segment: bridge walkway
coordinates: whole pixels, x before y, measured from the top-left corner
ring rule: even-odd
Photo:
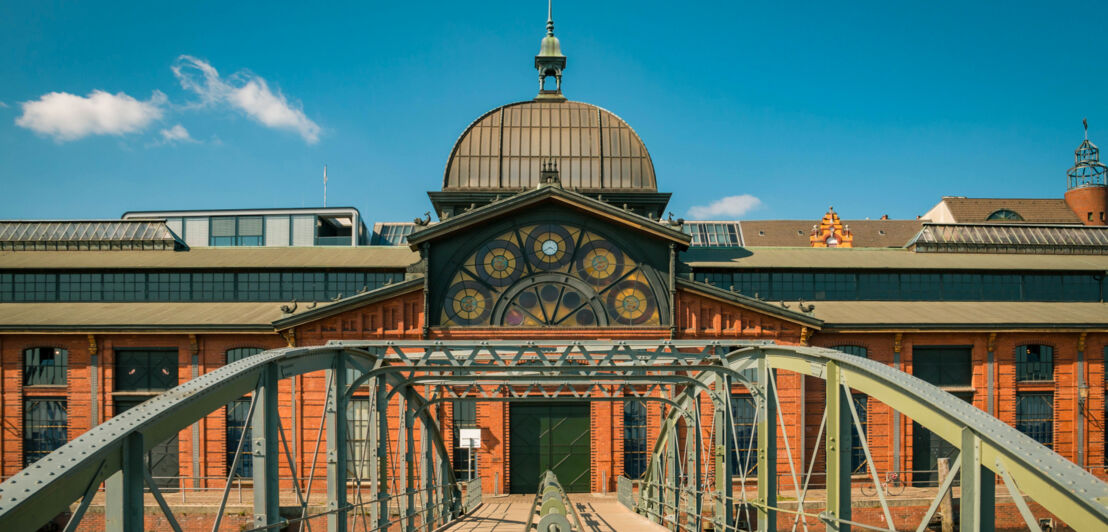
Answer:
[[[442,530],[453,532],[519,532],[526,525],[534,498],[534,494],[493,496],[485,495],[483,504],[472,513],[448,525]],[[580,516],[584,532],[617,532],[662,531],[666,529],[631,511],[619,503],[615,495],[589,494],[568,494]]]

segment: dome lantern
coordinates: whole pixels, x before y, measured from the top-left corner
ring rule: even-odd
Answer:
[[[562,54],[559,41],[554,34],[554,23],[552,17],[552,0],[548,0],[548,18],[546,27],[547,31],[541,42],[539,54],[535,56],[535,67],[539,75],[539,93],[537,98],[542,99],[561,100],[565,99],[561,92],[562,73],[566,66],[566,56]],[[549,91],[545,87],[545,82],[548,77],[555,77],[555,89]]]
[[[1087,119],[1083,119],[1085,133],[1083,141],[1075,151],[1075,165],[1067,171],[1068,183],[1067,189],[1071,189],[1086,187],[1102,187],[1106,185],[1106,176],[1108,169],[1099,159],[1099,148],[1088,139],[1088,130]]]

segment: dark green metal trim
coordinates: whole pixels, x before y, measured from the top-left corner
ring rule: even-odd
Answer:
[[[609,216],[624,223],[632,228],[676,242],[682,250],[687,249],[691,241],[691,236],[657,221],[616,207],[583,194],[555,186],[546,186],[517,194],[499,201],[450,218],[442,222],[412,233],[408,238],[409,247],[417,251],[420,243],[433,240],[467,227],[504,216],[513,211],[519,210],[547,200],[557,200],[565,203],[572,207]]]
[[[825,325],[823,321],[810,315],[791,310],[735,292],[724,290],[708,284],[677,277],[675,286],[710,297],[727,301],[742,307],[772,315],[790,321],[819,329]]]

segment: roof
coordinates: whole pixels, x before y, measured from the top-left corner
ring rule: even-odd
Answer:
[[[1082,222],[1077,215],[1070,209],[1063,199],[1051,199],[985,198],[943,197],[942,201],[949,210],[952,220],[933,219],[935,221],[961,223],[986,223],[988,216],[999,210],[1009,210],[1018,213],[1026,223],[1046,223],[1077,224]],[[1010,223],[1012,220],[1003,220],[998,223]]]
[[[626,122],[607,110],[583,102],[544,100],[519,102],[495,108],[481,116],[464,131],[453,147],[444,172],[443,190],[521,190],[535,187],[540,181],[540,164],[552,160],[556,161],[564,187],[579,190],[612,190],[657,192],[657,186],[652,161],[642,140]]]
[[[744,242],[746,246],[791,247],[809,247],[812,227],[819,224],[819,220],[755,220],[740,222]],[[843,226],[849,228],[854,237],[853,243],[854,247],[902,247],[920,231],[923,222],[919,220],[842,220]]]
[[[103,221],[0,221],[0,251],[14,250],[27,251],[56,250],[163,250],[186,249],[185,243],[167,227],[163,220],[107,220]]]
[[[84,302],[80,303],[0,303],[0,331],[58,331],[73,332],[96,331],[183,331],[202,330],[275,332],[271,322],[282,317],[281,303],[273,302],[256,303],[234,302],[193,303],[143,302]]]
[[[285,268],[372,269],[376,268],[401,269],[419,260],[419,255],[404,247],[361,246],[357,247],[232,247],[196,248],[186,251],[92,251],[78,253],[59,251],[19,252],[0,251],[0,269],[182,269],[205,268]]]
[[[677,278],[677,285],[682,289],[734,304],[738,306],[804,325],[812,326],[818,329],[823,322],[810,314],[800,312],[734,292],[718,288],[709,284],[685,279]]]
[[[1108,303],[1038,302],[945,302],[923,301],[821,301],[813,303],[815,316],[824,321],[824,329],[857,329],[864,328],[881,329],[913,327],[924,328],[958,329],[992,327],[1015,328],[1086,328],[1091,327],[1108,329]]]
[[[1108,254],[1108,227],[1076,225],[1039,225],[1029,224],[1007,225],[982,223],[978,224],[926,224],[917,236],[907,246],[918,252],[956,252],[969,253],[980,252],[1005,253]]]
[[[275,320],[273,326],[279,330],[286,329],[304,323],[331,316],[346,311],[406,293],[421,290],[424,285],[424,279],[421,277],[385,286],[335,301],[325,306],[304,311]]]
[[[352,214],[360,216],[358,209],[354,207],[347,207],[337,206],[331,207],[269,208],[243,209],[221,209],[130,211],[125,212],[121,218],[126,219],[141,219],[175,217],[194,217],[240,215],[268,215],[291,214]]]
[[[419,244],[476,224],[484,223],[512,212],[548,201],[559,202],[572,208],[614,221],[638,230],[676,242],[683,249],[688,247],[692,237],[665,223],[654,220],[611,205],[607,203],[555,185],[544,186],[514,195],[507,198],[463,213],[436,224],[428,226],[409,235],[408,242],[412,249],[418,249]]]
[[[918,253],[900,248],[797,248],[750,247],[746,248],[692,248],[680,254],[679,260],[690,267],[701,269],[715,268],[724,269],[847,269],[870,270],[878,269],[900,270],[923,269],[1015,270],[1108,271],[1108,255],[1021,255],[1017,258],[1004,254],[960,253]]]

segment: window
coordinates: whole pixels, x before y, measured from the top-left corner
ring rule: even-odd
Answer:
[[[355,478],[365,481],[370,480],[373,470],[371,466],[369,443],[370,418],[370,400],[365,397],[355,397],[348,403],[347,416],[347,425],[348,429],[347,440],[349,445],[348,452],[348,474]]]
[[[681,228],[683,232],[692,236],[690,246],[695,247],[736,247],[742,245],[737,222],[686,222]]]
[[[732,395],[731,400],[734,428],[733,434],[735,439],[732,449],[732,474],[750,476],[756,473],[757,463],[757,443],[756,405],[755,400],[749,395]]]
[[[861,346],[851,345],[838,345],[831,348],[847,354],[858,356],[864,358],[868,358],[868,353],[867,348]]]
[[[226,421],[226,467],[228,472],[234,462],[234,458],[240,441],[243,441],[241,455],[238,465],[234,472],[235,476],[243,478],[251,478],[253,474],[252,463],[251,421],[247,416],[249,412],[250,399],[239,399],[228,403]]]
[[[1053,380],[1053,348],[1048,345],[1023,345],[1016,348],[1016,381],[1046,381]]]
[[[370,245],[393,246],[401,246],[406,245],[408,236],[412,233],[415,228],[414,223],[377,223],[372,236]]]
[[[647,444],[647,408],[645,402],[637,400],[624,401],[624,474],[631,479],[637,479],[642,478],[646,471],[648,458]]]
[[[988,221],[1023,221],[1024,219],[1021,215],[1014,211],[1007,209],[1000,209],[990,214],[986,219]]]
[[[1036,441],[1049,448],[1053,448],[1053,393],[1017,393],[1016,400],[1016,428]]]
[[[270,271],[211,272],[157,271],[142,273],[84,273],[0,274],[0,301],[250,301],[325,301],[340,295],[347,296],[403,280],[403,271]]]
[[[856,426],[851,418],[852,434],[852,473],[866,473],[866,459],[861,437]],[[853,393],[852,397],[862,428],[862,433],[868,437],[869,433],[868,414],[868,396],[861,393]],[[868,358],[867,348],[853,345],[842,345],[831,348],[839,351],[864,358]]]
[[[854,423],[852,418],[851,422],[852,428],[852,460],[851,465],[852,473],[858,474],[866,472],[866,458],[861,436],[858,431],[858,427]],[[863,430],[862,433],[868,436],[869,432],[868,415],[868,396],[860,393],[851,394]]]
[[[178,384],[178,374],[177,361],[178,353],[176,349],[120,349],[115,351],[115,391],[144,391],[157,392],[169,389]]]
[[[240,440],[245,439],[242,448],[242,455],[234,472],[236,476],[246,478],[252,477],[251,426],[251,420],[247,418],[251,401],[247,396],[228,403],[226,409],[226,466],[229,471],[234,461],[234,457],[239,445]],[[230,364],[261,352],[262,348],[250,347],[228,349],[226,353],[226,363]]]
[[[912,375],[938,387],[948,386],[957,387],[970,386],[972,382],[972,349],[968,347],[946,346],[935,347],[913,347]]]
[[[263,225],[263,216],[224,216],[224,217],[211,217],[210,240],[210,246],[264,246]]]
[[[477,428],[476,417],[476,400],[454,400],[453,405],[453,420],[455,445],[453,462],[455,474],[459,480],[475,478],[478,474],[478,452],[471,453],[471,449],[460,447],[460,428]]]
[[[67,363],[68,353],[66,349],[50,347],[37,347],[24,350],[23,385],[28,386],[47,385],[62,386],[67,385]]]
[[[67,443],[67,420],[66,401],[61,398],[36,398],[26,400],[24,404],[24,436],[23,455],[25,467]]]

